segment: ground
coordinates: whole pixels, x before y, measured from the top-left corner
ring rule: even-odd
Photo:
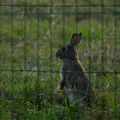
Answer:
[[[119,83],[120,77],[120,39],[119,41],[120,35],[119,36],[120,28],[120,6],[112,6],[115,0],[104,0],[104,7],[101,6],[102,2],[97,0],[91,0],[91,4],[96,6],[89,7],[90,1],[88,0],[67,0],[67,3],[65,0],[61,1],[38,0],[27,0],[26,2],[22,0],[13,0],[14,6],[7,6],[7,4],[11,4],[11,0],[1,0],[0,2],[2,6],[0,6],[0,97],[0,119],[3,120],[16,119],[20,120],[25,119],[33,120],[37,119],[44,120],[71,120],[75,119],[86,120],[119,120],[120,118],[120,81]],[[80,60],[86,71],[91,81],[96,94],[97,101],[89,108],[83,105],[77,107],[72,105],[68,108],[66,104],[61,103],[59,96],[54,95],[55,90],[60,80],[60,70],[62,63],[60,60],[56,60],[55,56],[55,52],[62,46],[69,43],[71,36],[75,32],[83,32],[83,37],[78,49]],[[116,0],[116,5],[120,4],[119,0]],[[67,7],[60,7],[64,3]],[[25,4],[30,5],[25,7]],[[51,5],[51,8],[46,6]],[[42,7],[37,6],[38,4]],[[76,7],[76,2],[78,6]]]

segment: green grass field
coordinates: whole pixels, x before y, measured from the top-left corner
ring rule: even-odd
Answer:
[[[71,8],[65,7],[55,7],[63,4],[62,0],[55,1],[43,0],[27,0],[27,4],[35,6],[22,6],[26,2],[23,0],[13,0],[13,4],[16,6],[6,6],[7,4],[11,4],[11,0],[1,0],[0,4],[5,6],[0,6],[0,120],[72,120],[119,120],[120,118],[120,46],[120,20],[120,6],[113,7],[114,0],[104,0],[104,4],[110,5],[108,6],[101,7],[102,2],[99,0],[91,0],[91,4],[98,6],[93,7],[86,6],[82,7],[75,8],[76,3],[75,0],[68,0],[64,2],[66,6],[71,5],[75,6]],[[64,99],[62,103],[62,96],[55,95],[55,90],[58,85],[60,81],[60,70],[62,63],[60,60],[56,60],[55,56],[55,52],[63,45],[68,44],[71,36],[75,32],[83,32],[83,38],[80,45],[77,47],[78,49],[80,60],[89,76],[96,94],[96,100],[90,108],[83,105],[77,107],[72,105],[68,108]],[[78,5],[89,5],[89,0],[77,0]],[[52,7],[39,7],[35,4],[46,5],[52,5]],[[120,4],[119,0],[115,0],[117,4]],[[91,17],[89,14],[89,10],[91,10]],[[114,12],[116,11],[116,17]],[[106,73],[102,73],[103,70]],[[103,15],[100,13],[103,12]]]

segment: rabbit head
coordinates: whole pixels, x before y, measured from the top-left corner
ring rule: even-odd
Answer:
[[[82,33],[74,33],[71,38],[70,44],[62,47],[56,52],[56,57],[62,59],[68,59],[73,60],[77,58],[78,57],[78,53],[77,52],[76,47],[80,42],[82,35]]]

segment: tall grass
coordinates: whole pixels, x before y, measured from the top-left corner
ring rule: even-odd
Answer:
[[[120,53],[119,44],[120,46],[119,35],[120,29],[119,14],[117,14],[116,21],[117,21],[116,32],[116,50],[115,47],[115,39],[114,35],[115,29],[114,25],[115,21],[114,12],[114,8],[110,6],[108,7],[104,7],[104,12],[109,12],[113,14],[104,14],[103,19],[101,14],[98,13],[102,11],[102,7],[92,7],[90,11],[95,12],[91,14],[91,21],[89,18],[89,7],[78,8],[79,13],[77,19],[75,14],[76,8],[64,8],[65,21],[63,21],[63,8],[56,8],[55,5],[60,5],[64,4],[60,1],[53,1],[53,16],[49,15],[50,9],[48,8],[39,8],[39,15],[38,17],[38,7],[27,7],[27,16],[25,19],[25,11],[24,7],[13,7],[13,11],[11,11],[11,6],[1,6],[0,10],[0,27],[1,25],[0,34],[0,79],[0,119],[3,120],[17,119],[19,120],[26,119],[33,120],[37,119],[44,120],[71,120],[75,119],[86,120],[114,120],[112,119],[120,120],[120,85],[119,81],[120,79],[120,75],[116,73],[120,71]],[[55,59],[55,53],[58,48],[65,44],[68,44],[71,36],[75,32],[83,32],[83,38],[80,45],[79,44],[78,49],[80,60],[84,67],[89,74],[89,64],[91,64],[91,77],[92,85],[95,90],[96,96],[96,100],[90,108],[83,105],[77,107],[71,104],[69,108],[67,105],[64,96],[54,94],[55,90],[58,85],[60,80],[59,73],[60,73],[61,61]],[[31,5],[40,4],[50,4],[50,1],[46,0],[34,0],[36,1],[27,0],[27,4],[33,4]],[[67,5],[75,5],[75,1],[69,0],[64,2]],[[25,4],[26,1],[14,0],[14,4]],[[80,4],[89,4],[89,0],[82,0],[77,2]],[[101,5],[101,1],[94,0],[90,2],[93,4]],[[2,0],[0,4],[10,4],[10,1],[6,0]],[[113,0],[108,1],[104,0],[104,3],[109,5],[113,4]],[[116,9],[119,13],[120,8],[118,7]],[[106,71],[106,73],[102,73],[102,70]],[[51,25],[51,17],[52,19],[52,28]],[[91,58],[91,62],[89,61],[89,57]],[[101,38],[103,34],[104,39]],[[14,45],[12,47],[11,41]],[[102,24],[102,18],[103,20],[103,27]],[[51,35],[51,29],[52,31],[52,38]],[[102,45],[102,39],[103,41],[103,48]],[[88,48],[90,44],[91,48]],[[103,58],[103,64],[101,63]],[[115,1],[118,3],[120,1]]]

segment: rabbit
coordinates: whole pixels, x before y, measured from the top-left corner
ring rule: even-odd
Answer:
[[[74,33],[72,36],[71,41],[70,39],[70,44],[62,47],[56,52],[56,57],[62,60],[63,62],[62,68],[61,71],[61,75],[62,79],[60,83],[60,90],[62,90],[65,94],[68,99],[69,103],[77,102],[78,101],[82,101],[82,103],[84,103],[88,105],[91,103],[92,88],[90,80],[86,77],[85,71],[79,60],[78,53],[76,47],[80,42],[82,37],[82,33]]]

